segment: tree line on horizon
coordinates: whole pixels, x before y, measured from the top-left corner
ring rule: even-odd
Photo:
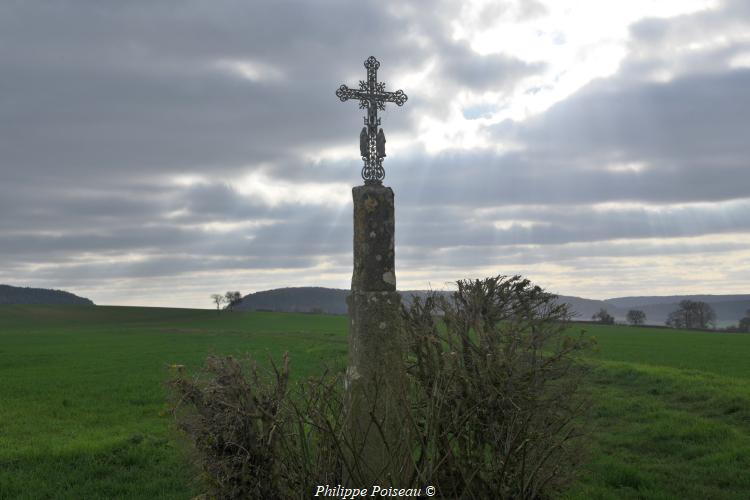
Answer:
[[[217,312],[219,312],[223,304],[225,309],[230,309],[234,306],[238,304],[242,301],[242,296],[240,291],[228,291],[223,294],[213,294],[209,296],[216,306]]]
[[[716,313],[711,305],[703,301],[685,299],[679,302],[678,308],[669,313],[665,325],[673,328],[696,329],[716,329]],[[230,310],[244,299],[240,291],[228,291],[223,294],[210,294],[211,301],[216,305],[217,313],[223,307]],[[643,326],[647,318],[646,313],[639,309],[630,309],[626,315],[626,322],[632,326]],[[611,325],[615,324],[615,319],[606,308],[602,308],[590,318],[597,323]],[[750,333],[750,309],[747,309],[743,318],[739,319],[737,327],[729,327],[725,330]],[[313,312],[323,313],[323,311],[319,309]]]
[[[680,301],[678,308],[672,311],[665,322],[665,325],[673,328],[702,329],[716,328],[716,313],[711,305],[702,301],[686,300]],[[630,309],[626,316],[627,322],[633,326],[640,326],[645,323],[646,315],[641,309]],[[592,316],[592,320],[602,324],[615,324],[615,318],[604,308],[602,308]],[[748,309],[744,317],[740,319],[737,327],[728,327],[728,331],[750,332],[750,309]]]

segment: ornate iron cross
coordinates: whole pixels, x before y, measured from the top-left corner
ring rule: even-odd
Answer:
[[[362,171],[362,176],[366,184],[381,184],[385,174],[382,164],[385,153],[385,136],[382,128],[378,129],[381,123],[380,119],[377,115],[377,110],[385,110],[385,102],[392,102],[401,107],[407,100],[407,95],[401,90],[394,92],[385,92],[385,83],[377,82],[377,71],[380,65],[379,61],[371,55],[364,63],[367,73],[367,81],[360,80],[358,89],[351,89],[345,85],[341,85],[336,91],[336,95],[342,102],[352,99],[359,99],[360,109],[367,108],[367,115],[364,119],[364,126],[360,134],[360,151],[364,164]]]

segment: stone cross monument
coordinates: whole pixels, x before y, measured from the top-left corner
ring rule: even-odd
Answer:
[[[392,189],[381,184],[385,173],[382,165],[385,154],[385,137],[377,111],[385,109],[385,102],[391,102],[401,106],[408,100],[403,91],[385,92],[385,84],[377,81],[377,71],[380,65],[375,57],[369,57],[364,64],[367,71],[367,81],[360,81],[358,90],[341,85],[335,94],[342,101],[358,99],[360,108],[368,110],[360,136],[360,152],[364,165],[362,169],[364,185],[353,188],[354,216],[354,261],[352,281],[348,304],[350,322],[346,390],[347,432],[360,467],[358,472],[347,471],[346,476],[350,482],[364,481],[369,484],[351,484],[360,487],[391,482],[395,487],[408,468],[409,458],[403,429],[404,381],[403,357],[404,347],[400,335],[400,297],[396,290],[394,255],[394,195]]]
[[[385,92],[385,83],[377,81],[377,71],[380,65],[379,61],[371,55],[363,64],[367,70],[367,81],[360,80],[358,89],[352,89],[342,84],[336,92],[336,96],[343,102],[353,98],[359,100],[359,107],[367,110],[367,115],[364,119],[364,126],[360,134],[360,153],[364,162],[362,176],[366,185],[380,185],[384,176],[382,161],[385,156],[385,136],[382,128],[378,130],[381,122],[377,115],[377,110],[385,110],[385,102],[392,102],[402,107],[408,98],[403,91]]]

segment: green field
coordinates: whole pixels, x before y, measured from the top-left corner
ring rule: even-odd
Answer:
[[[285,350],[291,354],[293,372],[298,376],[316,373],[322,364],[343,367],[346,350],[346,318],[339,316],[263,313],[237,313],[179,309],[104,307],[0,306],[0,498],[190,498],[201,491],[194,474],[173,434],[165,400],[164,384],[174,363],[196,369],[208,353],[239,355],[247,351],[264,358],[267,352],[278,359]],[[590,450],[585,471],[566,496],[575,499],[602,498],[750,498],[750,335],[587,325],[583,328],[598,339],[598,352],[591,355],[592,375],[587,385],[592,397]]]

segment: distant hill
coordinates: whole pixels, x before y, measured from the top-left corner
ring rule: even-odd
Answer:
[[[234,310],[262,310],[284,312],[306,312],[319,311],[331,314],[347,314],[347,308],[346,299],[350,292],[349,290],[318,287],[291,287],[258,292],[246,295],[238,305],[234,306]],[[570,305],[572,310],[577,313],[576,319],[588,319],[602,307],[612,309],[606,302],[566,296],[560,296],[559,300]],[[408,305],[414,296],[424,297],[432,292],[421,290],[400,291],[404,303]],[[445,294],[450,294],[449,290],[436,293]]]
[[[610,313],[614,315],[612,309],[614,308],[602,300],[587,299],[573,296],[558,295],[558,301],[569,305],[570,310],[574,313],[573,320],[590,320],[592,315],[596,313],[602,308],[607,309]]]
[[[346,299],[351,290],[316,287],[291,287],[258,292],[246,295],[239,304],[234,306],[235,310],[261,310],[284,312],[311,312],[318,311],[330,314],[347,314],[347,308]],[[431,292],[423,291],[401,291],[402,299],[405,304],[409,304],[413,296],[425,296]]]
[[[658,304],[676,304],[683,300],[702,301],[710,304],[714,304],[722,302],[730,302],[739,301],[750,302],[750,295],[747,294],[743,295],[690,295],[658,296],[646,296],[624,297],[606,299],[604,302],[620,308],[631,308],[635,306],[640,306]]]
[[[263,310],[285,312],[310,312],[318,310],[330,314],[347,314],[346,296],[350,294],[348,290],[317,287],[292,287],[263,291],[250,294],[243,297],[241,302],[233,307],[234,310]]]
[[[710,303],[716,313],[718,326],[735,325],[750,307],[750,295],[701,295],[624,297],[599,300],[560,295],[558,301],[568,304],[575,315],[574,319],[589,320],[593,314],[604,308],[619,322],[625,323],[628,309],[640,309],[646,313],[646,324],[663,325],[669,313],[678,308],[678,303],[685,299]],[[258,292],[245,296],[240,304],[233,307],[238,310],[264,310],[284,312],[323,312],[331,314],[347,314],[346,298],[350,290],[316,287],[295,287],[277,289]],[[400,291],[405,304],[410,303],[413,296],[423,297],[431,292],[419,290]],[[452,292],[437,292],[445,295]]]
[[[7,285],[0,285],[0,304],[32,304],[55,305],[95,305],[92,301],[86,298],[80,297],[69,292],[58,290],[38,288],[18,287]]]

